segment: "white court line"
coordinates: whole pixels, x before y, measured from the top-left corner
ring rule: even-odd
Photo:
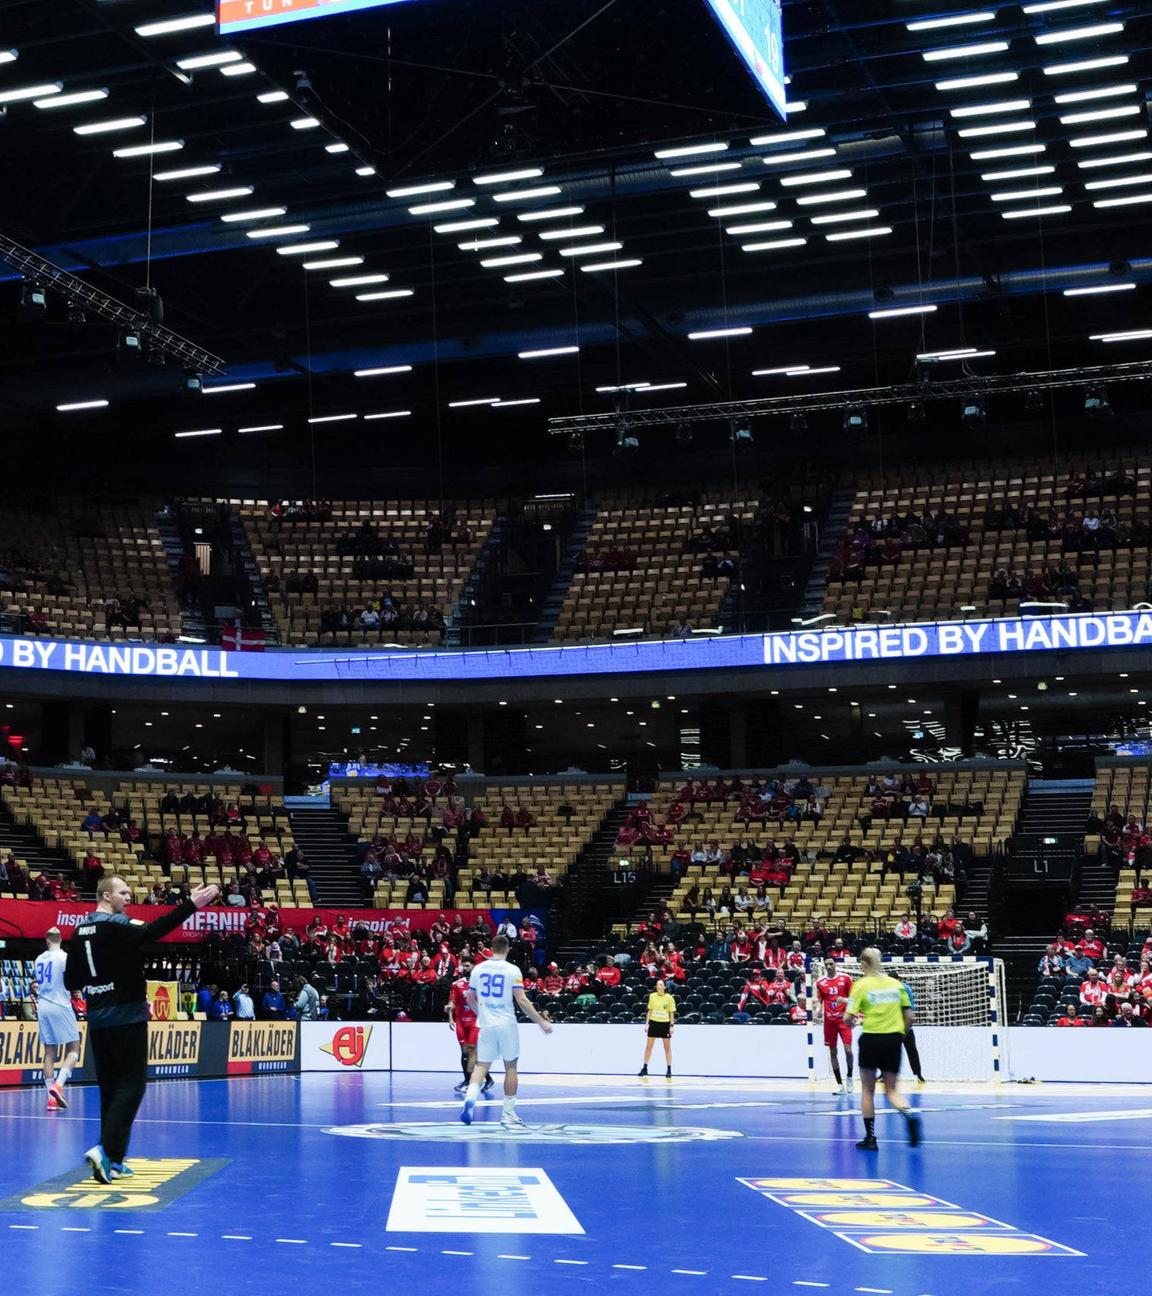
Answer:
[[[774,1100],[760,1100],[705,1103],[687,1103],[676,1101],[673,1095],[659,1093],[647,1096],[632,1093],[616,1096],[595,1095],[555,1097],[557,1096],[518,1098],[519,1105],[564,1105],[573,1106],[630,1103],[641,1107],[656,1105],[663,1107],[672,1106],[687,1109],[710,1109],[715,1108],[784,1106],[785,1102]],[[458,1100],[429,1100],[413,1101],[395,1100],[378,1102],[376,1106],[384,1108],[437,1109],[458,1110],[462,1104]],[[502,1097],[478,1098],[477,1107],[496,1107],[502,1105]]]
[[[767,1278],[763,1276],[748,1275],[740,1274],[735,1274],[730,1276],[735,1280],[754,1281],[767,1281]]]
[[[62,1226],[61,1231],[82,1233],[86,1233],[91,1231],[89,1227],[73,1226]]]
[[[341,1242],[333,1241],[329,1245],[336,1248],[362,1249],[363,1245],[358,1243]]]
[[[515,1261],[531,1261],[531,1256],[506,1254],[499,1254],[496,1258]]]
[[[1133,1145],[1065,1142],[1055,1143],[1014,1140],[1011,1146],[1015,1148],[1032,1148],[1057,1150],[1114,1151],[1148,1152],[1147,1143]],[[831,1139],[826,1136],[800,1136],[744,1134],[745,1140],[778,1143],[812,1143],[827,1146],[848,1140]],[[281,1122],[228,1120],[229,1126],[248,1126],[256,1128],[284,1128],[325,1130],[331,1128],[331,1122]],[[932,1146],[938,1147],[1005,1149],[1006,1145],[1001,1141],[943,1140],[931,1138]],[[204,1126],[202,1120],[145,1119],[137,1119],[135,1124],[182,1125]],[[0,1114],[0,1119],[42,1121],[41,1115]],[[86,1118],[77,1116],[76,1120],[99,1121],[98,1117]]]
[[[166,1236],[173,1237],[196,1238],[200,1235],[193,1232],[186,1232],[170,1231]]]
[[[24,1231],[35,1231],[39,1229],[39,1226],[35,1225],[17,1224],[11,1224],[8,1226],[11,1230]]]
[[[830,1287],[830,1283],[805,1280],[793,1280],[793,1286],[799,1286],[817,1288],[826,1288]]]
[[[441,1250],[440,1254],[444,1255],[459,1256],[465,1256],[469,1257],[474,1255],[474,1252],[470,1251],[454,1250]]]
[[[113,1232],[117,1234],[139,1235],[143,1235],[144,1230],[138,1229],[114,1229]]]
[[[611,1268],[620,1270],[641,1271],[646,1271],[648,1267],[644,1265],[622,1264],[613,1264]]]
[[[707,1276],[707,1271],[700,1271],[681,1269],[673,1269],[669,1272],[673,1274],[691,1276]]]
[[[389,1251],[415,1253],[418,1249],[414,1247],[404,1246],[389,1245],[384,1248]]]
[[[1152,1107],[1143,1109],[1107,1110],[1094,1112],[1038,1113],[994,1117],[993,1119],[1014,1121],[1084,1123],[1137,1120],[1152,1118]]]
[[[274,1241],[281,1244],[307,1245],[307,1240],[303,1239],[283,1238],[275,1238]]]
[[[590,1262],[584,1260],[564,1259],[556,1259],[552,1262],[559,1265],[580,1266],[587,1266]]]
[[[253,1240],[252,1236],[248,1235],[221,1235],[221,1240]]]

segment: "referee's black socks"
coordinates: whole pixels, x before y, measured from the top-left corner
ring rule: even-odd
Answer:
[[[875,1117],[862,1118],[865,1129],[865,1134],[868,1139],[875,1139]]]

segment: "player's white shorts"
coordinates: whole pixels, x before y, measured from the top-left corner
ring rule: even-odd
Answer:
[[[517,1060],[520,1050],[519,1029],[517,1024],[506,1026],[480,1028],[476,1056],[478,1062],[490,1064],[500,1060],[511,1062]]]
[[[77,1042],[80,1037],[77,1021],[72,1007],[41,1001],[38,1004],[38,1025],[40,1041],[43,1045],[59,1046]]]

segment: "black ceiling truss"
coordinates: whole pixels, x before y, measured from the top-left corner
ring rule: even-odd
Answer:
[[[846,390],[819,394],[805,394],[727,401],[705,404],[554,417],[549,419],[548,432],[554,435],[616,429],[626,422],[629,428],[676,425],[684,423],[752,418],[812,411],[866,408],[870,406],[907,404],[946,399],[972,399],[1000,394],[1100,386],[1152,379],[1152,360],[1121,365],[1094,366],[987,377],[965,375],[928,382]]]
[[[223,374],[227,367],[223,360],[154,321],[149,313],[128,305],[92,287],[81,279],[61,269],[50,261],[0,233],[0,259],[21,273],[27,281],[59,294],[70,302],[80,304],[102,318],[138,334],[150,352],[166,355],[186,369],[203,374]]]

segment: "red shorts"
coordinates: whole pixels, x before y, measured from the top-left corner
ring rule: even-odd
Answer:
[[[843,1019],[837,1020],[830,1020],[825,1018],[823,1025],[824,1031],[824,1042],[827,1047],[834,1048],[838,1040],[842,1041],[846,1049],[851,1049],[852,1043],[852,1029]]]
[[[461,1048],[475,1048],[478,1043],[479,1028],[477,1023],[473,1023],[472,1025],[468,1026],[457,1025],[456,1030],[457,1037]]]

